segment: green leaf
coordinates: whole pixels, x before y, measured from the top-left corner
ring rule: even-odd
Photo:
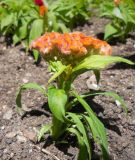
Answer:
[[[104,159],[104,160],[108,160],[109,159],[108,148],[108,143],[106,133],[106,131],[103,124],[100,121],[90,107],[75,91],[74,94],[75,96],[82,105],[87,112],[88,112],[89,118],[87,118],[88,116],[86,118],[86,119],[90,126],[91,130],[92,131],[94,140],[99,144],[100,144],[102,151]]]
[[[46,124],[48,125],[43,125],[38,133],[37,137],[38,139],[39,142],[45,133],[46,133],[51,129],[52,125],[53,124]]]
[[[100,78],[100,71],[98,70],[93,70],[94,73],[96,78],[97,84],[99,84]]]
[[[116,17],[124,21],[124,18],[119,8],[117,6],[115,9],[114,7],[113,13]]]
[[[41,19],[37,19],[33,21],[30,32],[29,37],[29,43],[33,40],[39,37],[39,35],[40,37],[43,32],[43,20]]]
[[[56,17],[54,13],[53,12],[49,12],[48,14],[49,22],[49,27],[51,28],[52,26],[52,29],[50,30],[54,31],[58,31],[59,29]]]
[[[39,91],[44,95],[46,95],[46,92],[44,88],[39,85],[35,83],[27,83],[22,85],[17,93],[16,98],[16,106],[17,104],[16,108],[17,106],[17,110],[21,115],[22,109],[21,111],[22,106],[21,101],[21,95],[22,91],[29,89],[34,89]]]
[[[92,117],[84,116],[86,120],[87,124],[88,123],[91,130],[92,134],[93,137],[95,142],[99,145],[100,145],[102,151],[103,157],[104,160],[108,160],[109,158],[108,147],[107,140],[107,136],[105,130],[105,129],[102,123],[94,117],[90,116]]]
[[[67,33],[70,32],[70,28],[69,30],[64,23],[59,23],[59,25],[58,23],[59,27],[63,33]]]
[[[67,102],[67,96],[64,90],[55,88],[54,87],[50,87],[48,90],[48,99],[49,107],[54,117],[55,117],[59,120],[63,122],[66,120],[64,120],[65,114],[65,106]]]
[[[121,57],[115,56],[110,56],[96,55],[92,55],[86,58],[76,66],[73,70],[75,72],[81,70],[98,70],[103,69],[109,65],[117,62],[122,62],[132,65],[134,65],[134,63],[129,60],[126,59]]]
[[[89,141],[87,136],[86,131],[83,124],[79,118],[80,117],[76,115],[76,114],[68,112],[67,114],[71,117],[75,124],[77,128],[82,135],[84,140],[84,142],[86,146],[89,157],[90,160],[91,158],[91,150]]]
[[[71,133],[76,135],[78,140],[79,148],[78,160],[89,160],[87,154],[87,150],[86,145],[84,141],[84,138],[83,138],[78,130],[74,128],[68,128],[67,131]]]
[[[19,27],[18,34],[18,35],[21,40],[25,38],[27,35],[28,27],[28,23],[30,22],[23,22],[21,27]]]
[[[39,57],[39,52],[37,50],[33,50],[33,54],[35,62],[37,62]]]
[[[20,40],[20,38],[16,35],[18,34],[14,34],[13,39],[13,43],[14,45],[18,43]]]
[[[110,23],[111,24],[108,24],[105,26],[105,30],[104,39],[107,40],[111,37],[119,32],[119,31],[114,25]]]
[[[127,114],[128,110],[126,105],[122,97],[120,97],[117,93],[108,91],[107,93],[107,91],[103,92],[102,91],[98,91],[93,93],[88,93],[85,95],[82,96],[85,97],[96,95],[102,95],[109,96],[113,98],[119,102],[126,114]]]
[[[48,83],[51,83],[53,81],[60,75],[64,72],[67,67],[68,66],[62,65],[61,64],[61,68],[48,80]]]
[[[12,13],[10,14],[9,14],[1,20],[1,30],[5,27],[10,25],[13,24],[14,16],[16,16]]]

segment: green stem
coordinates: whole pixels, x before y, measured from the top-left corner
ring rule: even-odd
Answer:
[[[65,123],[64,123],[60,121],[56,118],[53,116],[52,123],[53,124],[52,129],[52,136],[54,140],[57,140],[64,132],[66,127]]]

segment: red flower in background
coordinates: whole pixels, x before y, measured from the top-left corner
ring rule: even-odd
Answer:
[[[44,15],[48,10],[48,9],[44,4],[42,0],[34,0],[35,4],[39,6],[39,10],[40,16],[44,16]]]
[[[43,5],[43,1],[41,0],[34,0],[36,5],[41,6]]]

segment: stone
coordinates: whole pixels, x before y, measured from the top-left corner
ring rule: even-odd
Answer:
[[[8,139],[10,138],[6,139],[5,141],[7,144],[11,144],[12,143],[12,139]]]
[[[13,158],[14,157],[14,153],[12,152],[11,151],[10,158]]]
[[[2,125],[1,130],[4,130],[5,128],[5,126],[3,126]]]
[[[31,77],[31,73],[26,73],[25,76],[27,77]]]
[[[13,113],[12,109],[10,109],[7,111],[6,112],[3,116],[3,119],[10,120],[12,117]]]
[[[36,133],[32,131],[24,130],[23,133],[23,135],[27,138],[32,141],[36,141]]]
[[[10,132],[6,134],[5,137],[8,138],[12,138],[16,136],[16,133],[14,132]]]
[[[23,143],[27,141],[27,140],[24,136],[18,135],[17,134],[17,139],[18,141]]]
[[[94,75],[92,75],[86,82],[88,88],[94,90],[99,90],[100,87],[99,86],[96,81],[96,79]]]
[[[130,119],[128,123],[130,125],[134,126],[135,124],[135,120]]]
[[[25,78],[23,78],[22,82],[23,80],[23,83],[28,83],[29,80]]]
[[[120,101],[116,100],[115,101],[115,102],[118,107],[122,105],[121,104]]]

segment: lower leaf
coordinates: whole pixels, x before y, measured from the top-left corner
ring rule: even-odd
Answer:
[[[84,141],[84,138],[83,138],[78,130],[74,128],[68,128],[67,131],[71,133],[76,135],[78,140],[79,148],[78,160],[91,160],[88,158],[88,154],[86,145]]]
[[[35,89],[39,91],[44,95],[46,95],[46,92],[44,88],[39,85],[35,83],[26,83],[22,85],[17,93],[16,98],[16,103],[17,111],[21,114],[22,113],[22,109],[20,108],[22,108],[21,99],[21,95],[22,91],[26,90],[27,89]]]

